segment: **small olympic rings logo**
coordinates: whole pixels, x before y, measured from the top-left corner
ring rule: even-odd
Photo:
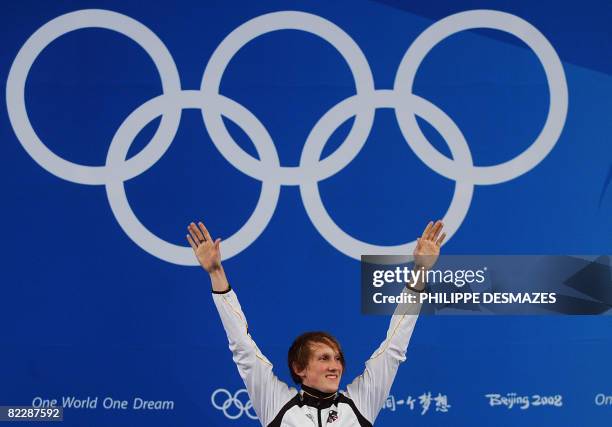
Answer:
[[[104,185],[111,209],[122,229],[142,249],[163,260],[182,265],[196,265],[191,248],[172,244],[151,233],[136,217],[127,199],[124,182],[145,172],[160,159],[173,141],[183,109],[200,109],[210,138],[226,160],[243,173],[262,182],[260,197],[252,215],[238,231],[224,241],[224,260],[237,255],[259,237],[272,218],[282,185],[299,186],[304,207],[315,228],[333,247],[350,257],[359,259],[361,254],[373,253],[383,255],[412,253],[415,241],[393,246],[379,246],[358,240],[341,229],[329,215],[321,199],[318,182],[334,175],[348,165],[364,146],[373,124],[376,108],[393,108],[406,143],[424,163],[439,174],[456,182],[454,194],[444,218],[448,241],[458,229],[469,209],[475,185],[493,185],[511,180],[529,171],[542,161],[554,147],[564,127],[568,106],[567,82],[560,59],[549,41],[531,24],[514,15],[494,10],[476,10],[457,13],[434,23],[415,39],[404,55],[397,71],[393,89],[375,89],[371,70],[364,54],[352,38],[332,22],[312,14],[294,11],[274,12],[257,17],[241,25],[229,34],[214,51],[206,67],[199,90],[182,90],[176,64],[163,42],[143,24],[127,16],[107,10],[80,10],[57,17],[41,27],[25,42],[13,62],[7,81],[7,108],[12,126],[21,144],[37,163],[51,173],[66,180],[87,185]],[[112,139],[104,166],[86,166],[67,161],[49,150],[32,127],[26,110],[24,91],[29,70],[37,57],[52,41],[69,32],[90,27],[109,29],[125,35],[140,45],[151,57],[161,77],[163,93],[141,105],[126,118]],[[458,32],[476,28],[487,28],[507,32],[522,40],[537,56],[543,67],[548,85],[550,104],[546,120],[539,134],[530,146],[515,158],[494,166],[475,166],[465,137],[452,119],[428,100],[411,93],[416,73],[425,56],[441,41]],[[331,44],[346,61],[355,81],[356,93],[333,107],[320,118],[308,135],[297,167],[281,166],[273,139],[258,118],[243,106],[219,93],[221,79],[229,62],[240,49],[255,38],[278,30],[298,30],[316,35]],[[148,145],[134,157],[126,160],[128,151],[137,134],[151,121],[161,116],[161,123]],[[223,121],[224,116],[241,127],[255,145],[259,159],[249,155],[233,140]],[[429,143],[417,124],[417,116],[431,124],[448,144],[453,158],[448,158]],[[325,159],[320,158],[328,139],[340,125],[355,116],[351,130],[339,148]]]
[[[212,405],[217,409],[222,411],[227,418],[234,420],[240,418],[244,413],[250,418],[256,420],[258,419],[257,415],[251,411],[253,408],[252,403],[249,399],[245,404],[238,398],[241,394],[245,394],[248,399],[247,389],[240,389],[232,396],[228,390],[221,388],[214,391],[211,398]],[[217,397],[220,393],[226,396],[220,405],[219,402],[219,398]],[[229,408],[237,408],[234,410]]]

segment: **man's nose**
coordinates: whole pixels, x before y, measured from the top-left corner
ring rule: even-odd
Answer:
[[[333,361],[328,366],[328,370],[331,371],[339,371],[341,367],[341,363],[338,361]]]

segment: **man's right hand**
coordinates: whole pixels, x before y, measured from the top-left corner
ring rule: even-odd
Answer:
[[[188,227],[189,234],[186,237],[196,256],[201,266],[210,274],[221,269],[220,238],[213,240],[208,231],[202,222],[198,222],[198,225],[192,222]]]

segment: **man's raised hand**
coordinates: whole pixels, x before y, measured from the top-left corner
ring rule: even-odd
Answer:
[[[416,268],[430,269],[436,262],[440,252],[440,248],[446,236],[446,233],[442,233],[443,224],[441,220],[439,220],[434,223],[430,221],[424,231],[421,237],[417,239],[417,244],[413,253]]]
[[[186,237],[196,256],[200,264],[209,274],[221,268],[220,238],[213,240],[208,231],[202,222],[198,222],[198,225],[192,222],[188,227],[189,234]]]

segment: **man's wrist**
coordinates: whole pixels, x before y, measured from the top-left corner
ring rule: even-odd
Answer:
[[[212,276],[217,274],[224,269],[220,263],[219,264],[213,267],[209,270],[207,272]]]
[[[220,265],[209,271],[209,275],[211,280],[212,288],[213,292],[218,293],[223,293],[228,292],[231,288],[228,282],[224,272],[223,267]]]
[[[214,282],[219,279],[223,278],[225,274],[223,268],[220,264],[219,266],[213,268],[209,271],[208,272],[211,279]]]
[[[416,292],[425,292],[426,288],[427,288],[426,273],[428,269],[424,266],[415,264],[414,266],[414,270],[417,274],[416,273],[417,280],[409,284],[408,288]]]
[[[408,283],[407,288],[415,292],[420,293],[425,292],[427,287],[425,282],[422,283],[414,284],[409,284]]]

